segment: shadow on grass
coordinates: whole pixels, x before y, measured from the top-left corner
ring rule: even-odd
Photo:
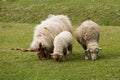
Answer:
[[[13,55],[15,60],[18,62],[51,62],[49,63],[54,62],[58,62],[52,59],[39,60],[38,56],[34,53],[32,52],[27,52],[13,51],[15,52],[10,51],[10,53],[13,53],[10,55]],[[63,60],[58,63],[71,62],[80,62],[89,61],[93,61],[91,59],[87,60],[84,59],[84,55],[86,55],[84,53],[80,53],[76,52],[77,53],[73,54],[72,58],[69,57],[69,53],[67,56],[67,60],[65,61]],[[108,53],[104,54],[104,52],[101,52],[97,60],[105,60],[106,58],[106,60],[119,58],[120,54],[116,53],[117,54]]]

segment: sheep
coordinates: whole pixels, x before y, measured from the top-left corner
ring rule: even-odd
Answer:
[[[62,32],[55,37],[54,42],[54,50],[52,54],[51,53],[52,58],[56,60],[57,61],[61,61],[63,54],[64,56],[64,60],[66,60],[67,48],[70,53],[71,58],[72,56],[72,34],[71,33],[67,31],[64,31]]]
[[[53,46],[54,48],[53,43],[53,41],[56,35],[57,35],[61,32],[64,31],[68,31],[72,33],[72,27],[71,23],[69,19],[66,15],[49,15],[47,19],[43,21],[41,21],[41,24],[37,25],[35,28],[33,37],[33,41],[31,43],[30,48],[26,49],[21,48],[11,49],[14,50],[19,50],[27,52],[29,51],[32,52],[36,52],[39,58],[39,59],[50,58],[50,53],[53,52]]]
[[[92,60],[96,60],[99,52],[101,49],[100,47],[99,49],[98,40],[99,42],[100,33],[100,29],[99,25],[91,20],[87,20],[83,22],[80,26],[80,27],[77,28],[75,32],[75,35],[77,40],[81,45],[85,51],[85,59],[93,58],[92,59]]]

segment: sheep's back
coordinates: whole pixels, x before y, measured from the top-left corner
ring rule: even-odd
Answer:
[[[49,45],[50,48],[53,47],[53,43],[55,36],[59,34],[59,33],[63,31],[67,31],[71,32],[72,28],[71,22],[69,20],[66,16],[58,15],[59,16],[54,16],[50,17],[45,20],[40,23],[42,24],[40,24],[35,27],[34,34],[34,41],[37,41],[35,40],[40,41],[41,41],[41,38],[44,39],[44,43],[47,43],[42,45],[46,46]]]
[[[84,44],[84,45],[91,41],[99,41],[100,32],[99,25],[92,21],[87,21],[83,22],[80,26],[80,27],[77,28],[76,31],[76,38],[78,41],[79,42],[82,44]]]
[[[72,44],[72,34],[71,33],[67,31],[64,31],[60,33],[55,37],[54,41],[54,45],[57,46],[67,47],[69,44]]]

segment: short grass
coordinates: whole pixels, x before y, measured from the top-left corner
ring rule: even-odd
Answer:
[[[79,45],[75,39],[74,40],[73,54],[74,53],[73,59],[65,61],[66,62],[56,62],[53,60],[39,60],[35,54],[33,53],[28,52],[26,53],[18,51],[11,51],[10,48],[19,47],[21,47],[28,48],[32,40],[33,32],[33,31],[35,24],[28,24],[22,23],[24,24],[16,23],[0,23],[0,80],[120,80],[120,36],[119,38],[120,31],[120,26],[102,26],[101,29],[101,38],[99,43],[101,48],[103,49],[100,53],[100,55],[99,60],[95,61],[88,60],[84,60],[84,56],[83,52],[84,52],[80,45]],[[74,26],[73,29],[73,34],[75,30],[77,26]]]
[[[42,20],[46,18],[49,14],[64,14],[69,16],[73,24],[78,25],[83,21],[87,19],[91,19],[96,22],[100,24],[101,25],[115,25],[120,26],[120,0],[0,0],[0,22],[10,22],[27,23],[38,23]]]

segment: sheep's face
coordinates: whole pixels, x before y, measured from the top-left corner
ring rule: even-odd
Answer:
[[[38,54],[39,59],[43,59],[47,58],[47,52],[45,47],[44,47],[40,44],[38,49],[36,50],[37,56]]]
[[[89,52],[91,56],[92,60],[96,60],[98,56],[99,49],[92,49],[94,50],[90,50],[90,52]]]
[[[95,46],[88,49],[89,58],[90,56],[92,60],[96,60],[98,56],[98,54],[101,49],[102,48],[99,48]]]
[[[45,56],[43,51],[39,51],[35,52],[37,53],[39,59],[45,59]]]
[[[52,58],[57,61],[61,61],[62,57],[62,55],[56,54],[52,53],[54,54],[51,54]]]

